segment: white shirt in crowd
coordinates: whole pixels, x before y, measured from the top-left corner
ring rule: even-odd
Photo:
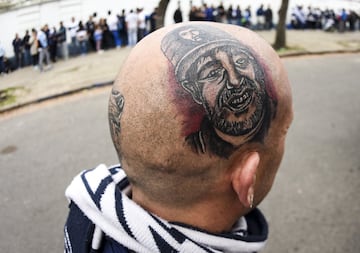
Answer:
[[[138,23],[138,18],[137,14],[133,12],[134,13],[130,13],[126,16],[125,20],[127,23],[128,29],[137,29]]]
[[[141,29],[145,29],[146,27],[146,17],[144,12],[143,10],[139,12],[138,15],[138,19],[139,25],[137,26]]]
[[[108,18],[107,22],[109,27],[109,30],[113,31],[118,29],[117,22],[118,24],[118,19],[116,15],[112,14],[108,17]]]
[[[41,48],[47,48],[48,44],[46,34],[41,30],[39,30],[37,34],[37,40],[38,40],[40,44],[39,46],[39,50],[41,50]]]
[[[79,29],[78,23],[75,21],[71,21],[68,25],[69,33],[70,37],[76,37],[77,30]]]

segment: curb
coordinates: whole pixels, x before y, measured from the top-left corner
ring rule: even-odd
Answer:
[[[103,87],[112,85],[114,81],[115,80],[110,80],[112,81],[101,82],[103,83],[98,83],[87,86],[72,90],[65,91],[61,93],[56,94],[45,97],[40,98],[33,101],[26,102],[21,104],[19,104],[3,109],[0,108],[0,115],[4,113],[10,112],[31,105],[39,103],[53,99],[70,95],[81,92],[85,90],[89,90]],[[360,53],[360,49],[356,49],[352,50],[341,50],[325,51],[327,50],[315,52],[307,51],[291,52],[282,54],[278,54],[280,58],[286,58],[304,56],[328,55],[333,54]]]
[[[4,113],[10,112],[31,105],[58,98],[70,95],[81,92],[85,90],[90,90],[103,87],[110,86],[113,84],[114,80],[110,81],[104,82],[98,83],[83,87],[71,90],[65,91],[61,93],[56,94],[47,96],[45,97],[39,98],[35,100],[19,104],[3,109],[0,108],[0,115]]]
[[[314,52],[308,51],[291,52],[282,54],[279,54],[279,57],[282,58],[294,57],[303,56],[311,56],[322,55],[341,54],[345,54],[360,53],[360,49],[355,49],[353,50],[336,50],[326,51],[328,50]]]

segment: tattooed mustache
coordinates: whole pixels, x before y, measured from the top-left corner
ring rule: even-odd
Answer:
[[[219,96],[218,101],[218,108],[227,108],[238,116],[242,113],[248,110],[249,105],[251,104],[254,98],[255,94],[256,85],[254,81],[246,77],[242,77],[242,80],[239,88],[227,85],[228,88],[224,88]]]
[[[250,79],[246,79],[246,82],[242,83],[241,87],[232,89],[224,88],[218,98],[218,102],[211,117],[212,120],[217,129],[229,135],[238,136],[247,134],[253,131],[259,125],[263,118],[262,99],[262,92],[256,88],[256,83]],[[240,117],[241,115],[247,115],[247,116],[241,120],[227,120],[227,116],[231,111],[236,117]],[[249,109],[251,107],[255,109],[251,115],[248,115]]]

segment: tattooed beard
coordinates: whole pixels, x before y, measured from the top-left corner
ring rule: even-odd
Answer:
[[[261,87],[259,88],[253,80],[246,78],[241,87],[232,89],[230,90],[225,87],[221,90],[216,100],[217,102],[213,111],[210,115],[210,119],[216,128],[227,135],[236,136],[241,136],[249,134],[255,134],[259,129],[263,121],[264,115],[264,106],[265,94]],[[227,116],[231,113],[235,115],[233,116],[237,118],[241,117],[245,118],[244,120],[234,121],[227,120]],[[246,115],[255,106],[255,111],[250,116]]]

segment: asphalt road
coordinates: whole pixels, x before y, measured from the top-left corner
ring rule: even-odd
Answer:
[[[300,252],[305,253],[328,252],[360,252],[360,200],[359,196],[360,188],[360,81],[360,54],[345,54],[284,59],[293,88],[295,119],[288,135],[286,154],[272,191],[260,207],[266,215],[270,226],[270,235],[267,247],[263,252]],[[18,112],[0,116],[0,252],[63,252],[62,228],[67,215],[67,202],[64,196],[65,187],[80,170],[92,167],[100,163],[113,164],[118,161],[110,139],[107,122],[107,100],[110,88],[102,88],[27,108]]]

